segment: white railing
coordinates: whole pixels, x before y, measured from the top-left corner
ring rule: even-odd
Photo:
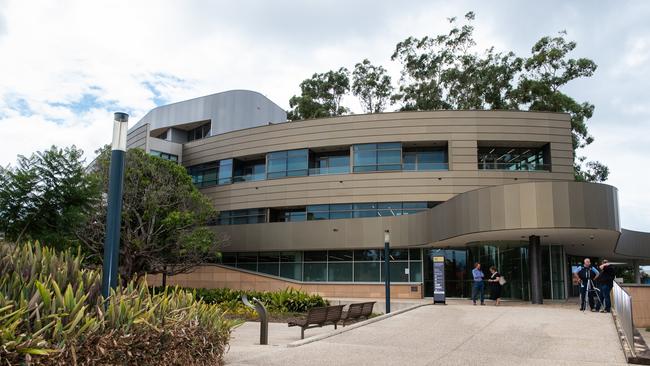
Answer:
[[[634,342],[634,329],[632,307],[632,297],[614,280],[613,291],[614,306],[616,313],[616,317],[622,328],[627,342],[632,353],[635,353]]]

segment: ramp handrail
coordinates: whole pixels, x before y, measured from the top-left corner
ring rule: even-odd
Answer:
[[[616,312],[616,316],[621,326],[627,342],[633,355],[635,351],[634,344],[634,330],[632,302],[632,298],[626,290],[615,281],[614,282],[613,290],[614,306]]]
[[[245,305],[256,310],[260,317],[260,345],[268,345],[268,320],[267,311],[265,307],[261,301],[254,297],[252,299],[255,304],[251,304],[248,299],[246,294],[242,294],[242,300]]]

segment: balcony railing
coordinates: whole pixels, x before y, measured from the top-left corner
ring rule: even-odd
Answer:
[[[486,163],[478,162],[478,170],[493,170],[516,171],[551,171],[551,164],[534,164],[522,162],[516,163],[496,163],[492,162]]]
[[[313,168],[309,169],[309,175],[312,176],[320,175],[341,174],[349,174],[350,170],[349,166],[346,166],[342,167],[331,167],[317,168]]]
[[[402,163],[402,171],[427,171],[444,170],[448,170],[448,163]]]
[[[266,179],[266,173],[259,173],[255,174],[250,174],[239,176],[234,176],[232,180],[234,183],[240,182],[257,181]]]

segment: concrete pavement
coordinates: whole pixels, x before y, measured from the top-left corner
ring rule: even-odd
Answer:
[[[275,346],[265,346],[253,345],[258,341],[257,324],[245,325],[234,332],[230,350],[226,357],[226,363],[234,365],[397,365],[403,364],[421,365],[625,365],[625,360],[611,315],[587,312],[583,313],[574,308],[551,306],[474,306],[466,304],[426,306],[319,341],[295,348],[288,348],[282,345],[299,338],[299,329],[287,328],[286,324],[272,324],[270,328],[270,340]],[[330,329],[307,330],[308,337]]]

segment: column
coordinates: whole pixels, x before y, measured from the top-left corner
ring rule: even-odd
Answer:
[[[634,282],[637,284],[641,284],[641,269],[639,265],[639,261],[637,260],[633,260],[634,276]]]
[[[542,304],[543,302],[542,282],[541,261],[541,250],[540,237],[532,234],[529,238],[529,242],[528,253],[529,261],[531,304]]]

